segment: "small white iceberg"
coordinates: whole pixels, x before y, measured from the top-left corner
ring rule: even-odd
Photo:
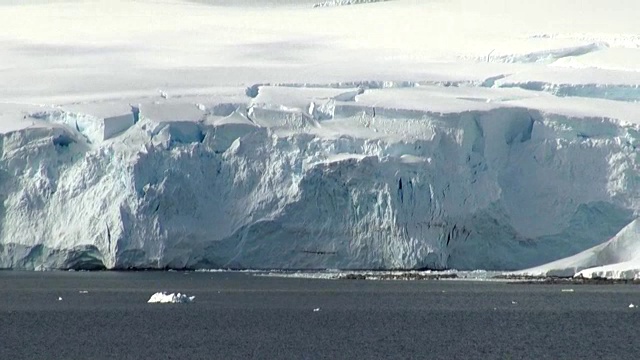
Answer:
[[[156,292],[158,293],[153,294],[148,301],[148,303],[189,303],[194,302],[195,296],[189,296],[185,294],[176,293]]]
[[[636,306],[632,303],[627,307],[631,308],[635,308]]]

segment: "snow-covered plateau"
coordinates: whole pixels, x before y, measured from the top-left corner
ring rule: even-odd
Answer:
[[[640,272],[640,236],[636,219],[640,214],[640,33],[640,1],[473,0],[319,1],[136,0],[0,1],[0,268],[35,269],[221,268],[286,269],[448,269],[525,270],[526,274],[632,277]]]

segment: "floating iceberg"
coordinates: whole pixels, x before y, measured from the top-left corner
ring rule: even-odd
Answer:
[[[185,294],[177,293],[158,292],[153,294],[148,301],[148,303],[189,303],[194,302],[195,296],[189,296]]]

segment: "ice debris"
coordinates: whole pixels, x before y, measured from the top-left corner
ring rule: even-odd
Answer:
[[[158,293],[153,294],[148,301],[148,303],[189,303],[194,302],[195,296],[189,296],[185,294],[176,293],[156,292]]]

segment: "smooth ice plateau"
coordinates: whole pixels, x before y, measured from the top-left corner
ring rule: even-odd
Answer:
[[[0,0],[0,268],[31,269],[130,269],[134,268],[215,269],[449,269],[524,270],[525,274],[574,276],[635,277],[640,271],[640,236],[636,219],[640,213],[640,43],[639,2],[523,0],[379,1],[270,1],[180,0],[19,2]]]

